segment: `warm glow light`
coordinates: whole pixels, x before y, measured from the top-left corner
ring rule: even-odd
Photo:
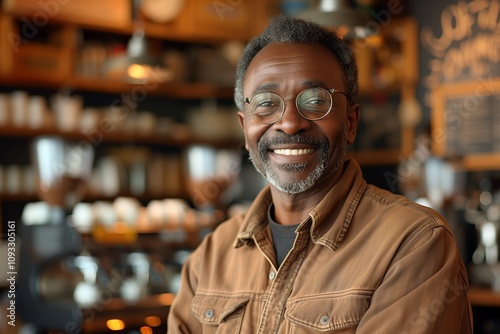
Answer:
[[[115,331],[123,330],[125,328],[125,324],[123,320],[119,319],[108,319],[106,323],[107,326],[110,330]]]
[[[172,304],[174,298],[174,294],[170,293],[163,293],[157,297],[159,302],[164,305],[168,305],[167,306]]]
[[[114,228],[116,233],[124,233],[128,232],[129,228],[127,225],[127,223],[123,221],[117,221],[116,223],[115,221]]]
[[[149,66],[136,64],[133,64],[128,67],[127,73],[131,78],[141,80],[148,78],[151,70]]]
[[[152,334],[153,332],[152,328],[147,326],[144,326],[140,328],[140,333],[143,334]]]
[[[157,327],[161,325],[161,319],[159,317],[155,316],[149,316],[145,318],[145,323],[149,326],[153,327]]]

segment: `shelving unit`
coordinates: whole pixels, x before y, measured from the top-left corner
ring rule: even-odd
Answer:
[[[76,72],[77,54],[83,31],[116,35],[123,39],[131,35],[137,26],[130,17],[117,19],[114,24],[104,21],[100,12],[94,20],[87,13],[81,17],[75,17],[82,0],[74,0],[37,29],[49,28],[56,31],[55,43],[48,45],[39,45],[40,49],[47,48],[55,61],[64,59],[54,76],[44,69],[26,70],[18,62],[19,54],[3,53],[0,57],[0,86],[26,90],[42,88],[56,91],[62,88],[72,91],[114,95],[129,94],[137,88],[151,97],[189,101],[208,99],[233,100],[233,88],[201,82],[166,82],[143,85],[118,81],[103,77],[83,77]],[[276,2],[257,1],[235,7],[231,17],[220,18],[216,12],[212,12],[214,4],[208,0],[204,0],[197,6],[188,3],[179,16],[171,22],[160,24],[145,20],[144,25],[145,36],[160,42],[179,42],[188,44],[217,45],[229,40],[245,41],[264,27],[269,17],[278,10]],[[398,74],[388,87],[375,86],[371,81],[378,65],[373,48],[362,49],[360,55],[360,93],[362,98],[372,94],[411,95],[417,79],[416,42],[416,25],[413,19],[394,20],[381,38],[388,43],[398,45],[392,51],[400,53],[407,70]],[[132,133],[113,132],[104,134],[103,143],[107,145],[120,145],[129,143],[167,148],[181,149],[193,144],[205,144],[221,148],[241,148],[242,140],[210,140],[183,134],[160,135],[156,134],[141,135]],[[400,133],[400,148],[380,148],[348,152],[348,157],[355,157],[363,166],[382,166],[397,165],[413,151],[414,126],[403,124]],[[0,46],[12,51],[11,41],[6,38],[8,32],[19,34],[19,23],[23,23],[32,18],[38,8],[33,2],[25,0],[15,0],[12,5],[0,10]],[[78,131],[63,132],[53,128],[28,129],[3,126],[0,130],[1,138],[21,138],[29,140],[42,135],[54,135],[76,140],[86,140],[86,136]],[[7,201],[33,200],[34,196],[30,194],[0,194],[0,200]],[[114,0],[108,6],[121,6],[117,12],[122,14],[130,10],[128,1]],[[24,44],[19,44],[20,54],[29,56],[32,49],[23,50]],[[87,200],[107,198],[98,194],[88,194]],[[140,198],[147,201],[157,197],[146,193]],[[39,42],[28,40],[27,46]],[[95,5],[94,1],[89,1],[88,6]],[[400,117],[394,114],[387,117]]]
[[[6,89],[12,87],[28,91],[40,89],[58,91],[62,89],[70,91],[120,96],[138,91],[147,98],[174,99],[180,103],[207,99],[232,100],[234,87],[227,87],[211,83],[190,81],[152,82],[144,85],[116,80],[107,77],[83,76],[77,72],[78,52],[83,43],[82,38],[86,31],[103,38],[115,36],[120,40],[127,40],[138,27],[138,23],[132,20],[129,0],[112,0],[103,5],[100,1],[76,0],[49,8],[28,0],[4,1],[0,14],[0,85]],[[244,41],[260,31],[277,9],[277,3],[260,1],[244,3],[231,9],[231,13],[213,11],[215,5],[210,1],[186,4],[178,17],[167,23],[155,23],[143,18],[141,24],[147,38],[152,40],[155,47],[164,43],[181,43],[194,46],[215,47],[230,40]],[[149,133],[145,134],[118,132],[105,133],[99,145],[141,145],[147,147],[153,146],[162,151],[171,149],[175,152],[194,144],[202,144],[220,148],[238,148],[239,144],[236,140],[197,138],[182,130],[181,133],[163,134]],[[51,135],[73,140],[87,140],[86,134],[76,131],[61,131],[53,127],[32,129],[7,125],[0,127],[0,139],[8,143],[11,139],[29,141],[38,136]],[[36,201],[36,194],[11,193],[0,193],[0,216],[3,206],[17,207],[18,203]],[[138,197],[145,202],[165,196],[179,196],[186,199],[187,194],[159,193],[145,192]],[[90,193],[85,197],[85,201],[113,200],[108,196]],[[129,191],[122,191],[115,196],[134,196]],[[44,62],[31,62],[41,56]],[[219,14],[225,15],[221,21]]]
[[[143,85],[118,81],[103,77],[84,77],[77,72],[78,49],[82,32],[89,31],[98,35],[102,32],[110,35],[115,34],[121,40],[126,40],[133,32],[136,26],[130,20],[123,25],[113,26],[101,22],[93,23],[91,15],[80,21],[64,14],[65,6],[61,6],[62,11],[39,29],[49,28],[55,31],[58,43],[46,45],[30,40],[27,48],[20,44],[20,54],[15,53],[8,38],[9,33],[18,33],[20,20],[32,18],[39,8],[37,1],[21,0],[17,3],[32,4],[34,8],[15,9],[11,11],[0,10],[0,85],[6,90],[13,89],[31,91],[43,90],[56,92],[62,89],[77,93],[96,94],[118,97],[138,91],[148,98],[165,101],[176,100],[175,104],[191,104],[207,99],[230,101],[233,96],[233,88],[210,83],[191,81],[151,83]],[[171,42],[214,47],[231,39],[246,40],[264,25],[274,7],[263,1],[246,2],[234,10],[238,12],[251,8],[246,14],[249,26],[236,29],[213,28],[213,24],[221,26],[232,23],[230,19],[221,22],[218,18],[207,27],[195,21],[200,18],[200,10],[212,5],[212,1],[206,1],[203,8],[189,2],[184,14],[172,23],[162,25],[148,22],[144,26],[146,36],[158,45]],[[82,236],[86,249],[94,255],[107,258],[116,265],[121,265],[122,257],[131,252],[142,252],[157,258],[167,266],[174,260],[169,258],[175,250],[195,248],[202,238],[201,230],[193,230],[191,226],[179,226],[173,231],[164,226],[152,226],[149,231],[141,230],[135,231],[134,243],[126,243],[120,235],[110,236],[105,244],[88,234]],[[166,327],[165,318],[173,298],[172,293],[161,293],[147,296],[132,305],[116,297],[99,304],[99,313],[94,309],[87,310],[94,316],[93,322],[83,322],[81,330],[86,334],[110,330],[105,322],[111,318],[126,317],[128,326],[144,325],[145,316],[155,316],[162,321],[160,329]],[[202,144],[220,148],[239,148],[239,140],[198,138],[184,131],[165,134],[125,132],[105,132],[99,146],[120,147],[124,145],[150,147],[154,150],[180,153],[184,148],[194,144]],[[81,131],[62,131],[52,127],[31,128],[6,125],[0,127],[0,142],[7,146],[19,141],[28,142],[39,136],[50,135],[78,141],[90,139]],[[36,194],[14,193],[0,193],[0,215],[2,221],[0,233],[8,219],[18,221],[25,203],[38,201]],[[173,191],[161,193],[146,191],[139,195],[127,190],[109,196],[90,192],[82,199],[86,202],[111,201],[120,196],[136,198],[144,203],[165,198],[177,198],[188,201],[188,195],[181,189],[177,194]],[[42,68],[26,69],[19,59],[31,59],[48,50],[49,57],[48,62],[58,62],[57,70]],[[106,11],[107,6],[131,3],[127,0],[96,1],[90,0],[73,0],[65,3],[70,7],[75,4],[96,5],[99,11]],[[15,151],[13,155],[29,155],[29,152]],[[168,243],[164,239],[171,233]],[[239,22],[232,22],[238,28]],[[179,111],[169,110],[173,114]],[[9,162],[6,157],[2,162]]]

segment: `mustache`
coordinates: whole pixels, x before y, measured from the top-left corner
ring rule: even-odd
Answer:
[[[258,149],[260,153],[267,151],[270,147],[279,145],[292,144],[301,144],[309,146],[316,148],[321,147],[328,147],[328,141],[310,137],[299,134],[289,135],[285,133],[281,133],[268,139],[261,138],[258,143]]]

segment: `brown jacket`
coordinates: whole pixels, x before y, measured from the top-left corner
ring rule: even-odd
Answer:
[[[181,289],[175,299],[169,314],[168,333],[241,333],[278,334],[291,333],[392,333],[396,334],[437,333],[472,333],[472,319],[471,308],[467,298],[468,281],[466,272],[450,228],[440,215],[430,209],[417,205],[402,197],[366,184],[358,164],[352,160],[345,163],[343,177],[310,214],[310,218],[299,225],[294,246],[278,270],[275,267],[275,256],[267,220],[267,209],[272,200],[269,189],[264,189],[255,200],[245,216],[235,217],[222,224],[208,236],[188,260],[183,268]]]

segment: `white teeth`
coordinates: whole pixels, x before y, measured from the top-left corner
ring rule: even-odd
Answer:
[[[278,150],[274,150],[274,153],[282,155],[288,155],[286,156],[297,155],[301,155],[308,154],[313,152],[313,149],[276,149]]]

